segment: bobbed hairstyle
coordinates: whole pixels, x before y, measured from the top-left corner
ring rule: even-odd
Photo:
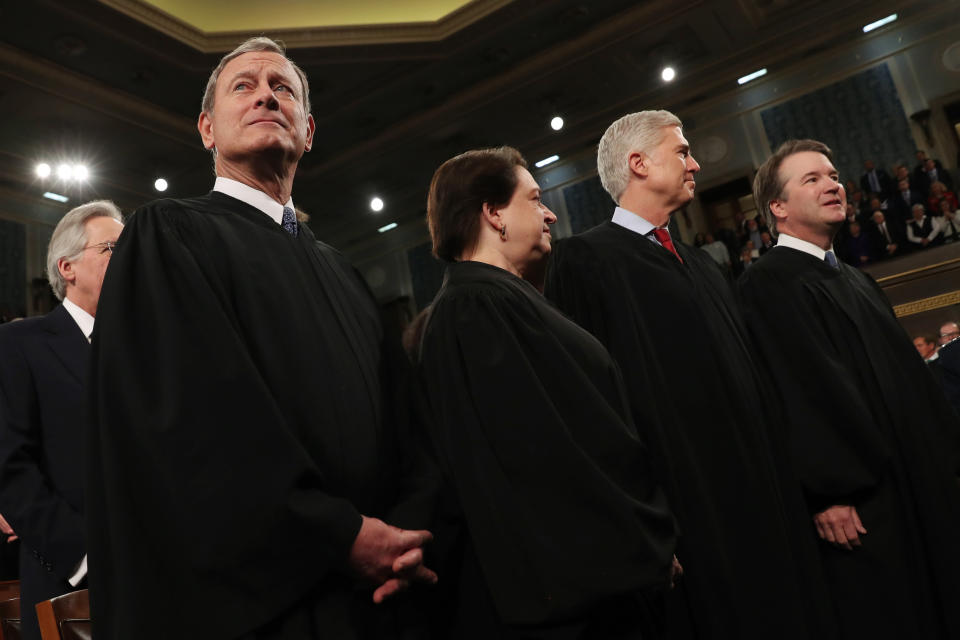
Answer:
[[[98,217],[109,217],[122,222],[121,212],[111,200],[99,200],[80,205],[67,213],[56,226],[49,242],[46,260],[46,269],[48,280],[57,299],[62,301],[65,296],[67,284],[59,270],[58,263],[61,258],[74,262],[81,260],[84,248],[88,240],[85,225],[88,220]]]
[[[771,201],[783,198],[783,190],[785,182],[779,172],[780,167],[786,158],[797,153],[806,152],[815,152],[823,154],[832,162],[832,152],[826,144],[812,139],[795,139],[784,142],[759,168],[753,181],[753,194],[756,206],[774,237],[778,234],[776,218],[769,207]]]
[[[432,242],[432,253],[440,259],[449,262],[455,262],[466,252],[475,247],[478,240],[483,206],[500,207],[509,203],[518,185],[516,167],[526,168],[527,164],[520,152],[509,146],[467,151],[444,162],[435,172],[430,185],[427,204],[427,220]]]

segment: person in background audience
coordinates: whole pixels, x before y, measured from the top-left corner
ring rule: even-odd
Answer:
[[[97,640],[196,638],[259,640],[329,638],[392,638],[399,633],[395,610],[373,606],[414,582],[436,582],[436,575],[422,564],[430,501],[416,505],[418,486],[429,492],[431,470],[420,476],[388,399],[393,396],[377,306],[362,279],[341,254],[316,240],[308,227],[297,222],[291,189],[299,159],[311,148],[314,130],[307,78],[275,41],[258,36],[223,57],[209,78],[197,126],[203,143],[213,153],[216,178],[212,193],[192,199],[163,199],[139,208],[125,229],[104,282],[93,345],[89,405],[87,509],[91,605]]]
[[[747,221],[747,240],[753,242],[753,248],[756,249],[762,245],[761,231],[764,229],[759,226],[757,218],[752,218]],[[758,252],[755,257],[759,256]]]
[[[940,203],[944,201],[948,202],[952,210],[956,210],[958,206],[958,202],[955,194],[947,189],[946,185],[940,181],[930,184],[930,194],[928,200],[928,210],[932,216],[941,216],[941,210]]]
[[[685,569],[683,586],[667,594],[667,636],[673,638],[760,640],[829,636],[830,614],[816,575],[814,540],[800,535],[809,525],[790,466],[778,457],[782,446],[769,429],[779,422],[777,407],[755,365],[752,343],[744,333],[732,291],[713,258],[672,238],[667,226],[672,214],[693,199],[698,166],[677,117],[666,111],[644,111],[623,116],[607,129],[598,146],[598,171],[603,186],[616,204],[612,220],[555,244],[545,292],[563,312],[602,341],[624,372],[634,417],[652,451],[652,460],[682,532],[676,554]],[[758,561],[764,565],[762,580],[748,568]],[[712,372],[708,379],[691,370]]]
[[[960,544],[960,496],[954,480],[960,465],[960,422],[934,384],[879,287],[867,274],[838,262],[829,249],[844,217],[843,194],[828,146],[812,139],[787,141],[759,168],[754,181],[755,200],[772,230],[779,234],[777,247],[738,281],[745,319],[767,371],[786,405],[786,428],[794,462],[800,471],[831,591],[844,638],[947,640],[960,637]]]
[[[951,243],[960,240],[960,220],[956,206],[946,199],[942,199],[939,203],[941,235],[943,239],[944,243]]]
[[[863,191],[857,190],[851,194],[849,201],[854,207],[857,212],[858,216],[862,216],[867,213],[868,203],[864,196]]]
[[[873,246],[867,235],[862,232],[860,223],[855,221],[849,225],[849,234],[846,240],[846,247],[845,254],[847,258],[847,262],[853,266],[862,266],[868,264],[874,260]]]
[[[123,226],[120,212],[110,201],[96,201],[74,208],[61,219],[51,236],[46,259],[47,275],[55,296],[63,303],[45,316],[0,326],[0,511],[22,541],[20,565],[22,633],[26,640],[39,640],[40,636],[34,604],[79,588],[87,573],[84,515],[83,439],[84,395],[90,348],[104,274]]]
[[[915,204],[912,208],[912,214],[913,218],[907,225],[907,240],[917,249],[936,245],[941,229],[940,225],[932,218],[926,215],[925,208],[923,204]]]
[[[877,210],[873,212],[872,219],[874,244],[876,248],[874,252],[877,257],[882,259],[896,256],[902,254],[905,248],[905,237],[903,232],[899,225],[888,222],[885,215],[882,211]]]
[[[912,209],[915,204],[924,204],[925,200],[922,194],[917,190],[912,188],[907,179],[901,179],[898,183],[898,190],[893,199],[893,208],[897,213],[897,217],[906,225],[912,218]]]
[[[715,240],[713,234],[707,233],[705,237],[705,241],[701,249],[707,252],[720,267],[726,271],[729,271],[731,266],[729,252],[725,244],[719,240]]]
[[[776,245],[769,231],[764,226],[764,229],[761,233],[761,243],[759,247],[759,255],[762,256]]]
[[[888,174],[881,168],[876,168],[873,160],[868,160],[863,163],[865,171],[860,180],[860,186],[863,191],[878,194],[885,198],[892,194],[894,190],[894,183]]]
[[[936,360],[938,347],[936,336],[928,335],[923,335],[917,336],[913,339],[913,343],[918,352],[925,362],[929,363]]]
[[[939,331],[938,345],[941,347],[957,339],[960,335],[960,326],[957,322],[952,321],[942,324]]]
[[[915,182],[919,191],[928,196],[933,183],[942,181],[948,190],[952,190],[952,179],[947,171],[940,165],[939,161],[929,158],[925,158],[915,170]]]

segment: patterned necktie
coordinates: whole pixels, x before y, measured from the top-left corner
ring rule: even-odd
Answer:
[[[653,234],[661,245],[675,255],[676,258],[682,263],[684,262],[676,250],[669,233],[666,229],[658,228],[654,228]]]
[[[281,224],[282,228],[287,232],[296,237],[298,234],[298,226],[295,211],[289,207],[283,207],[283,214]]]
[[[833,251],[827,251],[824,257],[824,261],[831,267],[836,270],[840,270],[840,267],[836,257]]]

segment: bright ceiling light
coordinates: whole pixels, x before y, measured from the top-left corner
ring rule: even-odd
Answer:
[[[556,116],[550,121],[550,125],[553,130],[558,131],[562,129],[564,125],[564,121],[562,117]]]
[[[397,223],[393,222],[379,228],[378,231],[379,233],[383,233],[391,230],[397,227],[398,225]]]
[[[73,169],[70,165],[64,164],[60,164],[57,169],[57,176],[62,180],[67,180],[71,178],[73,174]]]
[[[373,197],[370,202],[370,207],[374,212],[378,212],[384,209],[384,201],[378,197]]]
[[[68,201],[68,197],[56,193],[50,192],[46,192],[42,195],[49,199],[57,201],[62,203],[66,203]]]
[[[767,74],[767,68],[761,69],[741,77],[737,81],[740,86],[755,79]]]
[[[549,157],[536,162],[535,165],[537,168],[541,168],[555,162],[559,159],[559,155],[553,155]]]
[[[88,178],[89,174],[87,167],[83,165],[74,165],[72,168],[72,176],[75,180],[79,181],[83,181]]]
[[[49,164],[45,163],[40,163],[36,165],[35,170],[36,175],[41,178],[47,178],[51,173],[51,168]]]
[[[672,81],[676,76],[676,72],[674,68],[667,66],[662,70],[661,75],[662,79],[666,82]]]
[[[155,181],[154,186],[157,191],[161,192],[165,191],[168,187],[168,182],[163,178],[157,178]]]
[[[862,28],[864,33],[867,33],[873,30],[897,20],[898,16],[897,14],[891,14],[891,15],[866,25]]]

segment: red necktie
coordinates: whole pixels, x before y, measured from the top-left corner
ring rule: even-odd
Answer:
[[[655,228],[653,231],[654,235],[660,244],[666,249],[673,253],[680,262],[683,263],[683,261],[676,250],[669,233],[666,229],[660,228]]]

